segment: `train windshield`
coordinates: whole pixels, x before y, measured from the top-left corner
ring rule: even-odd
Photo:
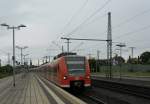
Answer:
[[[67,68],[68,66],[68,71],[70,75],[84,75],[85,71],[85,57],[73,56],[75,57],[71,56],[67,56],[66,58]]]

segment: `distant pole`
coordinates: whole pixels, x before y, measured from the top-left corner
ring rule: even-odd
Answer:
[[[0,68],[1,66],[1,58],[0,60]]]
[[[62,44],[62,54],[64,51],[63,45]]]
[[[30,59],[30,68],[32,65],[32,59]]]
[[[39,58],[38,60],[38,67],[39,65]]]
[[[90,53],[88,54],[89,58],[90,60],[92,56],[91,55],[93,54]]]
[[[107,37],[107,57],[109,68],[109,73],[108,77],[111,78],[112,76],[112,35],[111,22],[111,12],[108,12],[108,24]],[[107,74],[107,73],[106,72],[106,74]],[[107,75],[106,76],[107,78]]]
[[[21,66],[22,64],[22,54],[23,56],[22,52],[23,48],[20,48],[21,52]]]
[[[48,61],[47,60],[48,56],[45,56],[46,60],[46,64]]]
[[[69,54],[69,39],[67,39],[67,51]]]
[[[44,59],[42,60],[43,62],[44,65]]]
[[[15,60],[16,62],[15,57],[15,27],[14,26],[12,27],[13,31],[13,79],[14,81],[13,86],[15,86]]]
[[[97,57],[99,61],[100,56],[100,52],[101,51],[97,50]]]
[[[25,64],[25,54],[24,56],[24,66]]]
[[[100,52],[101,51],[97,50],[97,54],[96,67],[96,72],[98,72],[99,64],[99,56]]]
[[[64,39],[68,41],[64,43],[67,43],[67,51],[69,54],[69,48],[70,38],[65,38],[61,37],[61,39]],[[62,50],[63,52],[63,48],[62,46]]]
[[[22,56],[24,56],[24,65],[26,64],[26,58],[25,57],[29,55],[30,54],[26,54]]]
[[[135,47],[128,47],[131,48],[131,56],[133,60],[134,57],[134,51]]]
[[[10,65],[10,53],[8,53],[8,65]]]
[[[121,61],[122,53],[122,47],[125,47],[126,45],[122,43],[115,45],[119,47],[120,47],[120,76],[119,74],[120,78],[121,81],[122,78],[122,61],[121,63],[122,59]]]
[[[22,46],[24,47],[18,46],[15,47],[21,50],[21,65],[23,65],[23,49],[29,48],[26,46]]]
[[[50,55],[49,57],[49,63],[50,61]]]
[[[119,51],[120,49],[120,57],[122,57],[122,47],[123,47],[127,46],[123,43],[118,44],[116,46],[120,47]]]

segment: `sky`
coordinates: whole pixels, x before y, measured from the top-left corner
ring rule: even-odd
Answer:
[[[108,17],[107,13],[111,11],[112,29],[112,38],[114,42],[118,42],[125,43],[127,47],[123,47],[122,52],[122,56],[127,59],[130,54],[131,56],[131,49],[128,47],[135,47],[134,52],[134,57],[136,57],[145,51],[150,51],[149,41],[150,37],[149,33],[150,31],[150,24],[149,20],[150,16],[150,0],[0,0],[0,24],[5,23],[11,26],[18,26],[21,24],[28,26],[19,30],[15,30],[15,44],[22,47],[24,46],[28,46],[28,49],[23,50],[23,54],[29,54],[28,59],[32,59],[35,64],[37,64],[37,60],[45,56],[54,56],[61,52],[61,47],[63,44],[65,52],[67,48],[65,40],[61,40],[61,37],[82,38],[103,39],[107,39],[107,29]],[[96,57],[98,49],[100,52],[100,58],[102,59],[106,58],[106,42],[75,41],[72,40],[70,44],[70,50],[76,52],[80,55],[84,55],[88,57],[90,53],[92,57]],[[12,30],[7,30],[6,27],[0,27],[0,59],[2,60],[2,64],[6,64],[8,61],[8,53],[12,54]],[[113,43],[113,57],[115,53],[119,54],[119,51],[117,51],[116,43]],[[16,59],[20,61],[20,50],[16,48]]]

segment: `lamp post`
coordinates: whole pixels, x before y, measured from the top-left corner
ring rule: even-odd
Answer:
[[[27,26],[20,24],[22,25],[16,26],[10,26],[4,23],[0,25],[3,26],[7,27],[7,29],[12,29],[13,31],[13,54],[12,58],[13,62],[13,85],[15,88],[15,61],[16,63],[15,56],[15,29],[19,29],[18,30],[22,27],[26,27]]]
[[[21,65],[23,65],[22,61],[23,63],[22,59],[23,55],[23,51],[22,53],[23,49],[29,48],[27,47],[29,46],[22,46],[24,47],[17,46],[15,47],[21,50]]]
[[[26,62],[25,61],[25,57],[29,55],[30,54],[26,54],[22,56],[24,56],[24,66]]]
[[[120,63],[120,76],[119,74],[120,77],[120,81],[122,77],[122,71],[121,73],[122,67],[122,59],[121,61],[122,53],[122,47],[126,47],[127,46],[123,43],[118,44],[116,46],[120,47],[119,51],[120,49],[120,61],[119,59]]]

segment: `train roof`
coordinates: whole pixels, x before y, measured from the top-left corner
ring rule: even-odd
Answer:
[[[54,60],[63,56],[72,56],[77,55],[77,53],[69,52],[70,53],[66,52],[62,52],[64,53],[61,53],[54,57]]]

